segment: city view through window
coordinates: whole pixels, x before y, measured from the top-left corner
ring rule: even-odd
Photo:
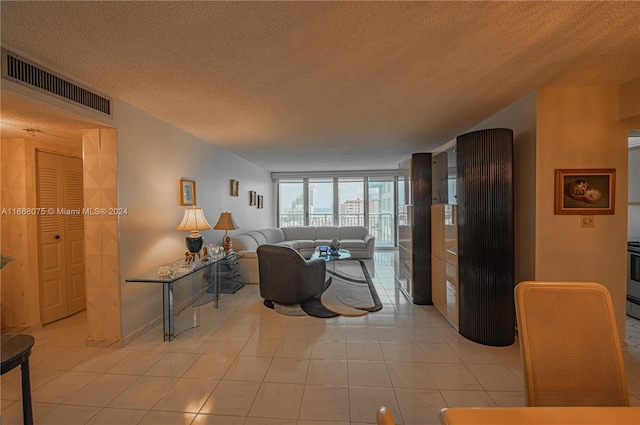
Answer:
[[[281,181],[278,185],[279,204],[278,217],[280,227],[303,226],[350,226],[357,225],[366,226],[376,238],[376,247],[394,247],[396,242],[395,232],[396,224],[394,208],[396,202],[395,193],[395,182],[392,176],[379,179],[347,178],[301,179],[297,181]]]

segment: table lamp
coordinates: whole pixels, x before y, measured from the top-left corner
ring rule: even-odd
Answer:
[[[239,228],[237,224],[233,220],[231,213],[227,212],[220,213],[220,217],[213,229],[218,230],[225,230],[224,245],[224,250],[225,254],[232,252],[232,246],[229,235],[227,235],[229,230],[235,230]]]
[[[190,234],[185,239],[188,251],[193,254],[198,254],[202,248],[204,239],[202,235],[199,234],[198,230],[207,230],[211,229],[211,225],[207,221],[204,215],[202,208],[193,208],[186,209],[182,221],[176,229],[179,231],[190,231]]]

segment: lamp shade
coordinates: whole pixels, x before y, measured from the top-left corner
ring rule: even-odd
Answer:
[[[212,229],[219,230],[235,230],[239,228],[233,219],[232,214],[228,212],[221,213],[218,221]]]
[[[211,229],[211,225],[207,221],[204,215],[202,208],[190,208],[185,211],[184,216],[181,222],[175,230],[182,231],[187,231],[196,232],[199,230],[206,230]]]

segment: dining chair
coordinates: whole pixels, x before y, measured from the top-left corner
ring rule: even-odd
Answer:
[[[395,422],[391,414],[387,408],[383,406],[379,408],[376,414],[377,425],[395,425]]]
[[[515,304],[524,381],[526,405],[547,407],[570,406],[629,406],[629,398],[622,354],[611,298],[607,289],[600,284],[589,282],[554,282],[526,281],[518,284],[515,289]]]

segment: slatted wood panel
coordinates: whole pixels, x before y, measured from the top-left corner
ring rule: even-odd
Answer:
[[[513,131],[508,129],[489,129],[466,134],[457,138],[458,249],[459,281],[459,332],[468,339],[487,345],[504,346],[513,344],[515,337],[514,272],[514,218],[513,195]]]

